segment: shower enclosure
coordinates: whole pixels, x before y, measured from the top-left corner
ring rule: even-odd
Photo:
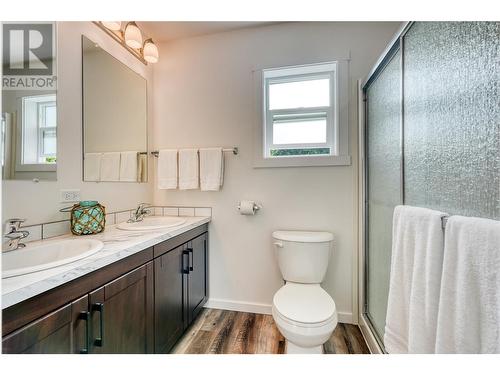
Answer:
[[[361,87],[364,104],[364,120],[362,126],[363,214],[363,288],[361,321],[382,350],[389,284],[392,234],[392,215],[395,205],[402,204],[430,208],[453,214],[482,217],[500,220],[500,22],[414,22],[405,24]]]

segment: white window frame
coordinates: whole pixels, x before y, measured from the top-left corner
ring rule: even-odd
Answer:
[[[271,149],[324,148],[330,148],[330,154],[326,155],[308,155],[304,157],[318,157],[338,154],[335,143],[336,133],[336,120],[334,115],[336,91],[336,63],[330,63],[326,64],[280,69],[264,70],[265,126],[265,152],[264,157],[268,158],[299,157],[295,155],[283,156],[270,156]],[[330,101],[328,106],[316,107],[306,107],[279,109],[270,110],[269,95],[270,84],[298,82],[329,78],[329,97]],[[274,116],[279,115],[289,115],[292,120],[302,118],[312,113],[326,113],[326,143],[311,143],[273,144],[273,138]],[[293,115],[297,115],[294,119]]]
[[[347,60],[277,68],[263,69],[257,72],[255,82],[258,90],[257,94],[258,102],[257,109],[260,113],[260,120],[257,128],[256,145],[254,155],[254,167],[283,167],[308,166],[350,165],[351,159],[348,153],[348,144],[347,97],[348,93],[347,74]],[[293,82],[306,80],[310,78],[330,78],[330,106],[270,110],[268,94],[270,84],[278,82]],[[326,113],[327,128],[326,143],[310,144],[273,144],[272,138],[273,126],[273,115],[285,114],[301,116],[310,113]],[[330,148],[330,154],[271,156],[270,149],[313,148],[320,148]]]
[[[57,167],[57,163],[23,163],[24,158],[23,154],[25,126],[25,100],[30,99],[41,102],[46,102],[53,101],[57,102],[55,94],[44,94],[40,95],[19,97],[17,107],[17,134],[16,151],[15,172],[55,172]],[[40,156],[40,133],[41,135],[39,120],[40,122],[40,116],[38,112],[38,105],[41,103],[37,103],[37,115],[36,113],[37,121],[37,156]],[[54,98],[50,100],[47,100],[48,97]],[[44,129],[53,129],[51,127]]]
[[[42,101],[38,103],[37,102],[38,120],[38,158],[56,157],[57,153],[51,154],[44,153],[43,141],[45,132],[54,131],[56,132],[56,138],[57,136],[57,125],[49,127],[45,126],[45,122],[44,111],[46,107],[52,106],[56,107],[56,100],[50,101]],[[42,164],[51,164],[49,163],[39,163]]]

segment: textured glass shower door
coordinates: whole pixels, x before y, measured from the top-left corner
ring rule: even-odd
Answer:
[[[404,37],[404,168],[405,204],[430,208],[453,214],[500,219],[500,22],[415,22]]]
[[[382,340],[384,333],[389,285],[392,235],[392,219],[394,207],[401,203],[401,53],[398,49],[379,73],[366,90],[367,108],[366,146],[366,184],[366,197],[367,201],[366,210],[366,275],[366,301],[365,312],[379,339]]]
[[[364,87],[366,102],[365,149],[365,195],[366,201],[365,232],[365,300],[364,312],[378,341],[383,344],[389,284],[392,235],[392,214],[395,205],[404,204],[435,209],[454,215],[475,216],[500,220],[500,22],[415,22],[405,29],[391,50],[379,65]]]

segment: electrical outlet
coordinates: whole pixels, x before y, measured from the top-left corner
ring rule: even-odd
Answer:
[[[81,194],[79,189],[75,189],[73,190],[62,190],[60,191],[61,197],[61,202],[79,202],[81,199]]]

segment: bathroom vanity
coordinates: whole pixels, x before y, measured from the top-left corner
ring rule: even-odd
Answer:
[[[208,217],[190,217],[185,224],[174,229],[132,234],[112,227],[97,237],[105,243],[100,255],[64,268],[61,272],[3,294],[2,353],[168,353],[201,310],[208,297]],[[9,288],[10,279],[5,279]]]

